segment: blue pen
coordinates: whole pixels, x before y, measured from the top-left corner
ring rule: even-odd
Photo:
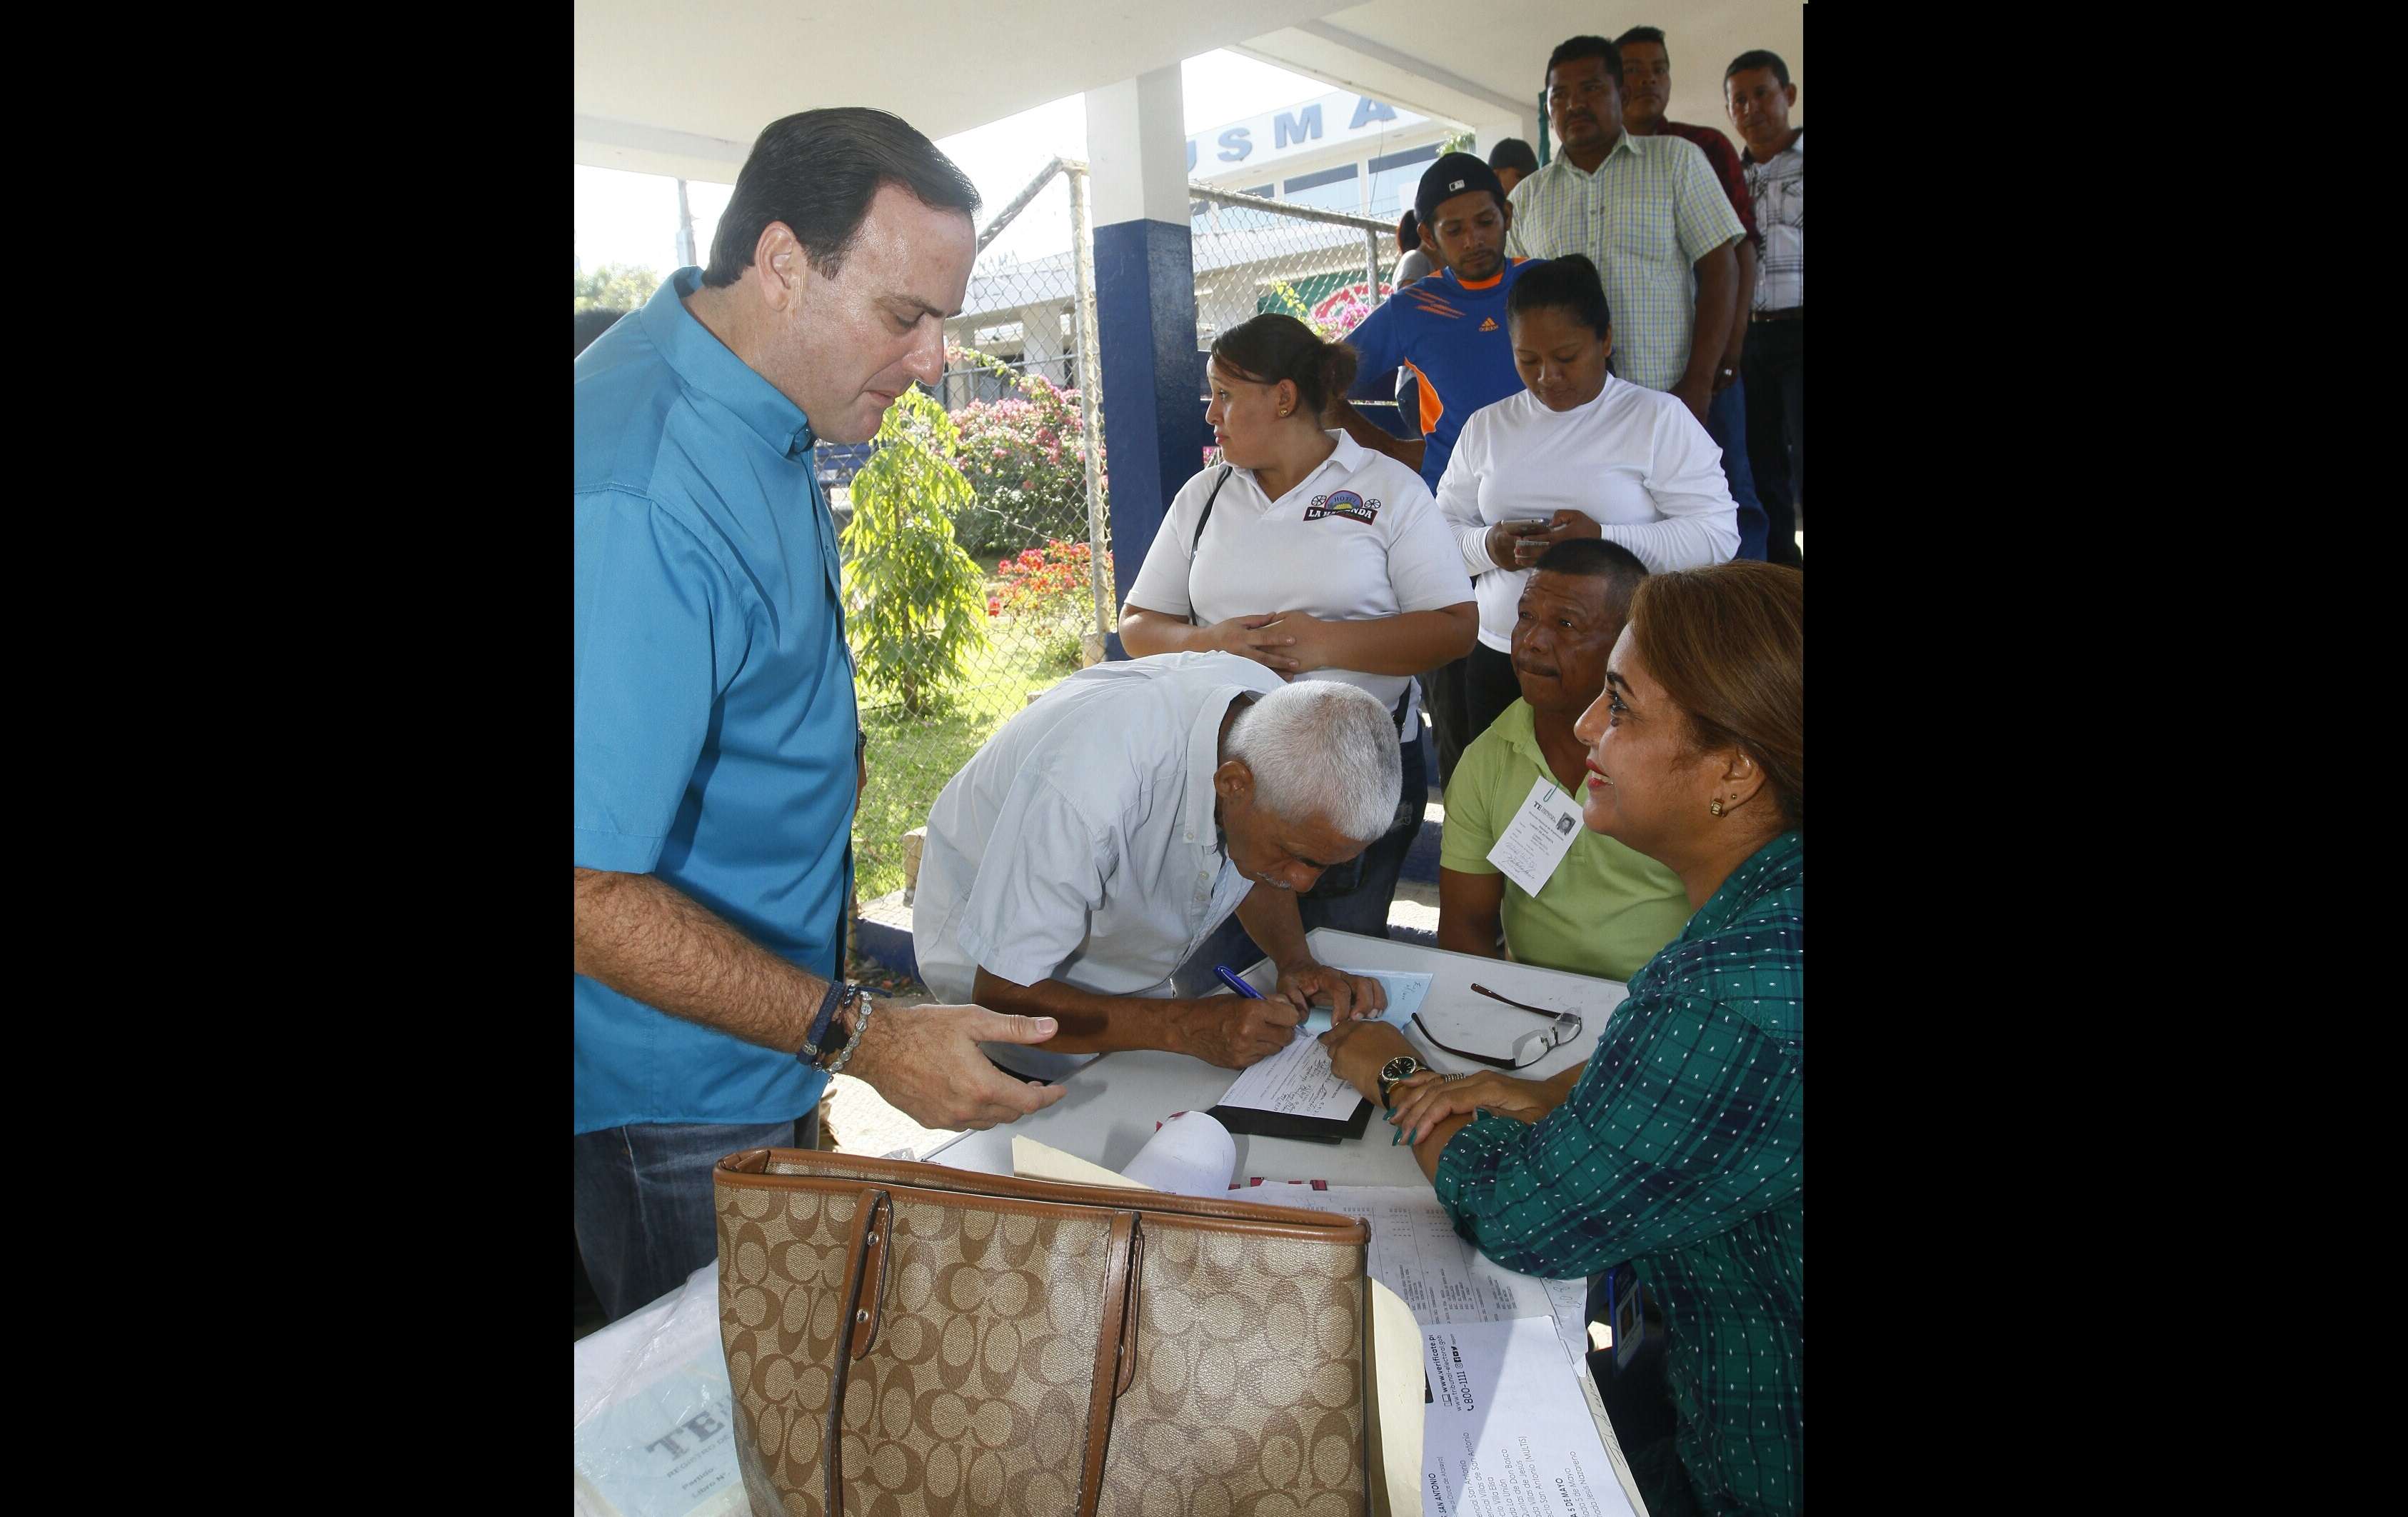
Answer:
[[[1263,995],[1245,980],[1226,966],[1215,966],[1216,976],[1236,994],[1246,998],[1262,999]]]

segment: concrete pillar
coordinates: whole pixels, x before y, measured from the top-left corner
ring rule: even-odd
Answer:
[[[1173,494],[1200,466],[1205,433],[1202,422],[1202,360],[1197,344],[1180,69],[1175,64],[1085,94],[1104,441],[1108,455],[1116,596],[1124,603]],[[1115,633],[1108,644],[1111,657],[1125,657]]]

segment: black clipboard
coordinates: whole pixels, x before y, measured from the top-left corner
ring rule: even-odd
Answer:
[[[1336,1144],[1345,1138],[1362,1138],[1367,1128],[1373,1103],[1363,1097],[1351,1116],[1344,1119],[1309,1117],[1243,1107],[1213,1106],[1207,1112],[1231,1133]]]

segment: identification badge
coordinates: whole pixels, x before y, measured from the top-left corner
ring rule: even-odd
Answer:
[[[1668,1342],[1662,1314],[1649,1288],[1638,1281],[1634,1267],[1625,1262],[1598,1279],[1590,1295],[1590,1311],[1604,1308],[1613,1340],[1609,1350],[1588,1355],[1591,1374],[1618,1440],[1627,1449],[1671,1438],[1679,1426],[1665,1372]]]
[[[1610,1271],[1606,1280],[1608,1322],[1612,1333],[1612,1367],[1617,1373],[1628,1367],[1645,1338],[1644,1317],[1640,1286],[1633,1268],[1626,1262]]]
[[[1373,525],[1382,505],[1378,499],[1367,499],[1356,492],[1342,489],[1325,495],[1313,497],[1303,513],[1303,519],[1309,522],[1329,517],[1336,517]]]
[[[1541,776],[1485,858],[1528,894],[1536,897],[1563,860],[1582,824],[1582,809],[1548,777]]]

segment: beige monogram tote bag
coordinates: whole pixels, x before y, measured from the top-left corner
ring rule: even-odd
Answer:
[[[921,1164],[767,1148],[727,1156],[715,1170],[722,1326],[746,1490],[758,1515],[1011,1513],[1028,1517],[1203,1513],[1367,1517],[1369,1464],[1365,1224],[1349,1218],[1246,1202],[1004,1178]]]

